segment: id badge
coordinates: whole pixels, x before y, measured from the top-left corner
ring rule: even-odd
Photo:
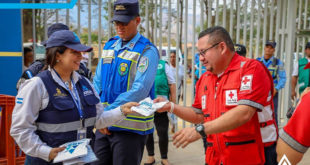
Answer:
[[[86,137],[86,128],[79,128],[77,131],[77,140],[85,139]]]

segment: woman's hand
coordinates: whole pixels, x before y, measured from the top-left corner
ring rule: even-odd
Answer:
[[[129,102],[125,104],[120,107],[121,110],[124,115],[131,114],[132,113],[136,113],[130,109],[132,108],[131,107],[135,106],[139,106],[139,103],[135,102]]]
[[[49,154],[49,161],[53,160],[57,155],[59,151],[60,153],[62,151],[66,148],[64,145],[63,147],[53,148],[52,149]]]

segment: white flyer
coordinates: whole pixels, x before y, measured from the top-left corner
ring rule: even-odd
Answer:
[[[149,97],[148,97],[138,103],[141,105],[137,106],[134,106],[130,109],[136,112],[145,116],[149,116],[153,114],[156,110],[162,108],[167,102],[168,104],[168,100],[166,101],[155,103],[153,103],[153,100]]]
[[[86,155],[82,157],[80,157],[66,161],[63,162],[63,165],[70,165],[74,164],[76,165],[76,164],[80,165],[81,163],[81,165],[86,163],[90,163],[98,160],[98,159],[90,146],[91,145],[87,145],[87,155]]]
[[[90,140],[91,139],[84,139],[76,141],[66,143],[60,146],[66,146],[66,147],[63,151],[59,152],[53,161],[53,163],[63,162],[69,160],[79,157],[83,157],[83,156],[87,155],[87,145],[89,144]]]

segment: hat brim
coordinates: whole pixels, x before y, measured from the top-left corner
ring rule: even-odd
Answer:
[[[45,47],[46,47],[47,41],[47,40],[43,41],[42,40],[41,45],[43,45]]]
[[[310,67],[310,63],[309,63],[303,68],[305,69],[309,69]]]
[[[267,43],[267,44],[264,45],[267,46],[272,46],[270,47],[274,48],[276,47],[272,44]]]
[[[79,43],[77,44],[69,44],[71,45],[67,44],[63,46],[67,46],[65,47],[72,49],[79,52],[89,52],[93,50],[93,48]]]
[[[135,16],[127,15],[114,15],[112,21],[116,21],[124,23],[127,23],[131,21]]]

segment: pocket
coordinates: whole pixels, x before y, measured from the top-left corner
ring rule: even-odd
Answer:
[[[245,165],[250,164],[258,164],[262,163],[262,156],[260,151],[262,151],[262,148],[260,148],[255,139],[250,137],[243,138],[233,137],[224,137],[225,148],[224,155],[226,156],[225,159],[226,164],[230,164],[234,165],[245,164]],[[240,158],[240,155],[242,155],[242,159],[237,159]]]
[[[90,106],[95,105],[99,103],[99,99],[93,94],[92,95],[84,96],[86,104]]]
[[[53,107],[57,110],[63,111],[68,110],[70,110],[74,108],[75,104],[71,98],[67,97],[65,98],[56,98],[53,102]]]

